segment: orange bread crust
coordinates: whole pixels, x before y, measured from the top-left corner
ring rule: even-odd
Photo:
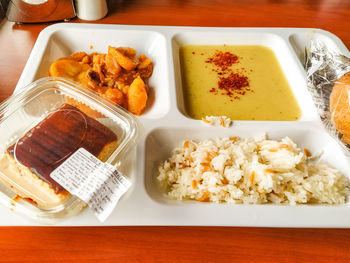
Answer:
[[[349,102],[350,96],[349,97],[350,89],[350,72],[348,72],[335,82],[332,92],[330,96],[330,108],[331,118],[336,128],[341,135],[342,133],[342,141],[347,144],[350,144],[350,100]]]

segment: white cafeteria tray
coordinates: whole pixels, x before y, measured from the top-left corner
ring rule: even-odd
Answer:
[[[266,132],[271,139],[279,139],[285,136],[291,137],[301,148],[306,147],[315,153],[324,150],[325,154],[324,159],[350,177],[350,163],[338,145],[324,130],[306,86],[305,72],[300,61],[306,42],[311,36],[324,40],[329,47],[349,56],[349,51],[335,35],[319,29],[293,28],[223,28],[136,26],[81,24],[63,23],[50,26],[41,32],[20,78],[15,92],[37,79],[48,75],[49,65],[58,58],[78,51],[93,52],[106,52],[108,45],[117,46],[129,46],[135,48],[139,54],[144,53],[155,62],[154,72],[149,82],[152,89],[151,102],[146,112],[138,118],[143,127],[143,133],[135,149],[131,151],[122,170],[131,176],[133,184],[131,188],[118,204],[111,216],[102,225],[88,208],[78,216],[61,221],[56,224],[64,226],[103,225],[196,225],[294,227],[350,227],[350,202],[340,206],[317,205],[248,205],[216,204],[193,202],[183,202],[168,200],[157,187],[155,179],[159,162],[169,157],[172,149],[177,146],[185,139],[197,139],[233,136],[251,137]],[[187,44],[222,45],[263,45],[273,49],[288,80],[302,110],[302,118],[294,122],[268,121],[235,121],[230,128],[208,126],[201,121],[188,118],[184,110],[178,54],[179,46]],[[0,206],[0,225],[40,225],[12,212],[8,208]]]

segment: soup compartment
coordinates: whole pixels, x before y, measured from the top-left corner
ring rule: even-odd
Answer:
[[[243,73],[240,65],[247,64],[254,58],[249,56],[249,50],[259,49],[267,48],[273,52],[271,56],[272,62],[274,54],[278,62],[272,68],[279,70],[279,65],[282,71],[280,83],[284,83],[284,77],[286,80],[285,95],[275,101],[271,100],[271,104],[277,105],[275,110],[287,112],[290,110],[284,105],[290,101],[281,102],[286,95],[291,96],[290,99],[294,101],[293,94],[297,102],[295,110],[295,116],[298,116],[297,121],[311,121],[319,119],[311,97],[307,90],[305,78],[303,71],[295,57],[294,52],[283,38],[276,34],[271,33],[255,32],[251,33],[247,32],[192,32],[190,33],[180,33],[175,35],[172,40],[173,47],[174,67],[177,98],[177,106],[179,110],[185,117],[193,117],[192,109],[190,113],[189,101],[194,104],[192,98],[187,95],[185,82],[186,74],[194,76],[190,69],[185,71],[181,48],[191,45],[200,46],[204,49],[203,46],[218,48],[219,45],[224,51],[236,46],[247,56],[241,57],[239,51],[236,54],[242,62],[232,65],[233,73],[239,72],[237,75],[250,77],[254,75],[268,82],[269,78],[267,70],[264,77],[259,76],[259,72],[254,72],[254,65],[243,68]],[[254,94],[255,86],[261,97],[262,100],[267,99],[279,92],[280,87],[275,87],[276,90],[266,97],[266,93],[258,91],[258,81],[244,94],[235,99],[234,94],[229,96],[225,95],[222,102],[229,107],[230,104],[239,103],[250,99]],[[216,80],[215,86],[209,85],[205,91],[206,96],[211,97],[211,101],[208,101],[209,106],[205,105],[205,102],[201,101],[202,108],[214,107],[213,100],[220,96],[220,93],[229,93],[217,88],[218,85]],[[208,54],[201,52],[203,55],[203,66],[200,72],[205,75],[215,75],[218,73],[210,71],[219,69],[219,74],[223,74],[219,67],[213,67],[204,61],[208,61]],[[276,116],[277,111],[272,118],[267,114],[266,119],[261,115],[257,116],[258,120],[272,120],[280,121],[285,119]],[[246,112],[255,111],[255,105],[248,105]],[[268,111],[270,106],[261,104],[261,109]],[[263,58],[254,61],[257,68]],[[243,115],[242,120],[254,120],[254,115],[246,119]],[[289,113],[287,119],[292,120],[293,113]],[[266,67],[260,66],[263,71],[270,65],[266,64]],[[292,95],[289,95],[288,86],[289,84]],[[236,85],[235,78],[230,85]],[[191,77],[191,82],[187,85],[192,85],[194,80]],[[301,111],[300,118],[298,111],[298,105]],[[264,50],[266,56],[271,54]],[[212,92],[215,88],[219,94]],[[203,113],[204,117],[212,114],[207,114]],[[194,61],[187,52],[187,56]],[[201,56],[196,54],[192,54],[192,56]],[[262,102],[257,98],[257,103]],[[187,66],[192,64],[188,61]],[[202,86],[207,84],[201,82]],[[273,83],[273,76],[270,81]],[[220,75],[216,75],[218,80]]]

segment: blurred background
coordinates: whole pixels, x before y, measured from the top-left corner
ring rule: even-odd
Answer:
[[[20,23],[33,23],[55,21],[64,20],[68,20],[76,16],[73,0],[0,0],[1,6],[1,15],[2,19],[6,16],[9,21]]]

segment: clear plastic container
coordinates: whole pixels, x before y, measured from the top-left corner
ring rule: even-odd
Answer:
[[[121,108],[101,98],[93,92],[83,88],[73,82],[63,78],[43,78],[30,84],[21,92],[14,95],[0,105],[0,202],[13,210],[43,223],[47,223],[78,214],[87,204],[70,194],[50,177],[50,173],[79,148],[83,147],[102,161],[118,166],[122,161],[122,156],[136,144],[138,126],[134,117]]]

